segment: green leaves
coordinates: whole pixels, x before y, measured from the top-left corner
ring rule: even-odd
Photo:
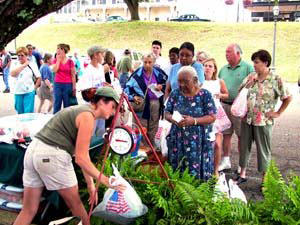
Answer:
[[[33,0],[33,2],[35,5],[39,5],[44,1],[42,0]]]
[[[122,157],[111,154],[105,164],[105,175],[112,175],[111,163],[117,165],[123,177],[139,179],[147,182],[143,183],[132,181],[131,183],[148,209],[148,213],[142,217],[137,218],[134,224],[165,225],[218,225],[247,224],[247,225],[270,224],[274,225],[278,224],[294,225],[299,224],[300,218],[300,178],[296,176],[291,176],[288,183],[285,182],[274,162],[271,162],[265,177],[263,194],[265,198],[261,201],[245,203],[237,199],[231,200],[225,197],[214,199],[215,192],[214,189],[216,182],[214,178],[206,182],[202,182],[189,174],[187,170],[182,173],[178,171],[173,171],[170,165],[166,163],[164,167],[167,172],[174,187],[173,190],[169,183],[161,174],[159,166],[148,165],[138,166],[134,165],[133,160],[129,157]],[[92,218],[91,225],[111,224],[99,218]],[[87,203],[88,195],[86,189],[82,189],[80,193],[84,203]],[[104,187],[100,185],[99,194],[99,201],[105,192]],[[97,167],[100,169],[101,165]]]

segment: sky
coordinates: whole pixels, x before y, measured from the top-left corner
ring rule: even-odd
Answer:
[[[235,0],[233,5],[226,5],[224,0],[178,0],[177,8],[180,14],[192,13],[197,15],[201,18],[205,18],[220,22],[237,22],[237,15],[238,3],[239,5],[239,14],[240,22],[245,22],[250,21],[251,17],[249,10],[243,8],[243,0]]]

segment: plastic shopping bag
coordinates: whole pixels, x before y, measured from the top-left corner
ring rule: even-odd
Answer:
[[[233,199],[239,199],[247,204],[247,200],[245,195],[244,193],[236,183],[231,179],[229,180],[229,184],[230,198]]]
[[[143,204],[140,198],[134,189],[120,174],[116,167],[112,164],[115,179],[113,183],[111,183],[112,186],[122,184],[126,186],[126,190],[122,192],[110,188],[106,191],[102,201],[93,211],[92,215],[101,217],[101,218],[120,224],[128,224],[134,222],[135,218],[144,215],[148,211],[147,207]]]
[[[232,105],[231,110],[232,115],[243,118],[246,114],[248,110],[247,107],[247,99],[248,89],[244,87],[240,92],[234,101]]]
[[[217,132],[220,133],[227,129],[229,129],[231,126],[231,122],[226,114],[226,113],[223,108],[220,104],[217,110],[216,120],[213,125],[213,129]]]
[[[155,143],[157,147],[161,150],[163,156],[166,157],[168,153],[168,149],[167,145],[166,136],[169,134],[171,127],[172,124],[166,120],[159,120],[159,127],[157,132],[155,136]]]
[[[80,218],[76,217],[66,217],[58,220],[52,221],[48,224],[51,225],[82,225],[82,221],[81,223]]]
[[[229,198],[229,191],[228,184],[226,178],[225,173],[220,173],[220,175],[217,182],[215,186],[215,193],[214,200],[216,200],[220,197],[224,196],[228,198]]]

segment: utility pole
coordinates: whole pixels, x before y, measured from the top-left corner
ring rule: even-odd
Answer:
[[[273,42],[273,50],[272,59],[273,57],[272,64],[272,68],[275,72],[275,61],[276,53],[275,55],[276,51],[276,43],[277,27],[277,20],[279,15],[279,11],[278,0],[274,2],[273,13],[274,21],[274,25]]]

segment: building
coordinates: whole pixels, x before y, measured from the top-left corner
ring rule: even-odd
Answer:
[[[274,5],[274,1],[266,0],[254,0],[250,6],[248,8],[251,12],[252,20],[270,21],[274,21],[273,10]],[[278,20],[291,21],[295,21],[296,18],[300,18],[300,1],[298,0],[279,0],[279,6],[280,12]]]
[[[247,22],[251,21],[251,16],[250,11],[244,8],[242,0],[237,0],[230,6],[226,5],[224,0],[211,0],[207,1],[203,0],[150,0],[147,2],[139,2],[139,15],[141,20],[156,21],[167,21],[171,18],[175,18],[183,14],[194,14],[203,19],[208,19],[212,21],[227,22]],[[129,20],[130,18],[130,13],[127,6],[124,2],[124,0],[75,0],[62,8],[56,13],[62,16],[67,15],[68,19],[79,16],[91,18],[95,20],[104,21],[108,16],[117,15]]]
[[[75,16],[82,15],[87,17],[98,18],[101,20],[105,20],[108,16],[115,15],[121,16],[126,19],[130,20],[130,13],[126,4],[123,0],[77,0],[72,2],[65,6],[56,13],[59,14],[69,14]],[[177,16],[176,6],[177,0],[151,0],[148,2],[139,2],[139,15],[141,20],[160,21],[166,21],[173,17]]]

